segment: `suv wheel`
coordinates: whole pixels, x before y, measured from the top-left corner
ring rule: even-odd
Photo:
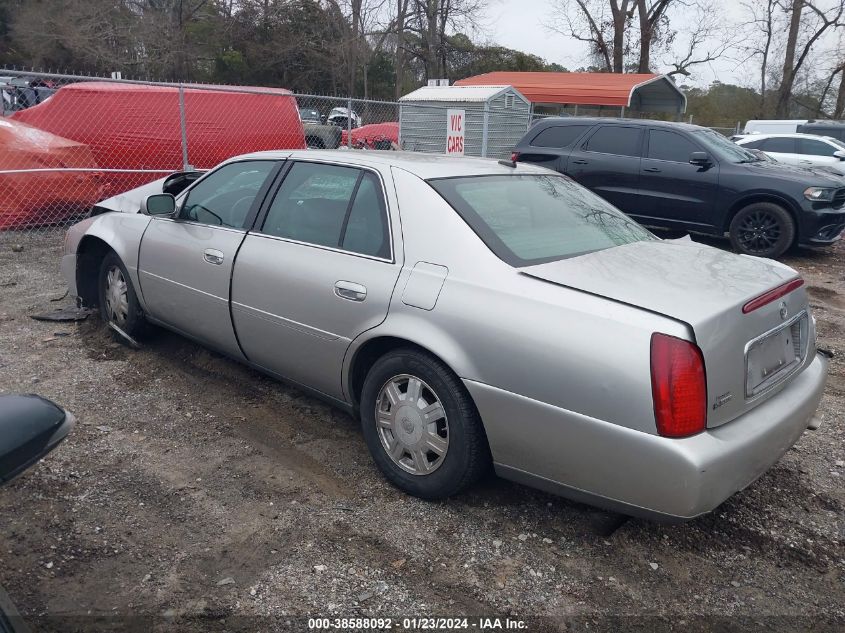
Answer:
[[[758,202],[749,205],[741,209],[732,220],[729,231],[730,239],[734,249],[741,253],[755,256],[773,258],[779,257],[788,250],[793,243],[796,232],[795,222],[787,211],[778,204],[767,202]]]

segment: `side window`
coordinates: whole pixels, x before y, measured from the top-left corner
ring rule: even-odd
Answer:
[[[802,138],[798,140],[798,153],[804,155],[810,155],[828,157],[833,157],[836,148],[822,141]]]
[[[535,136],[530,143],[531,146],[540,147],[563,148],[568,147],[584,133],[591,126],[587,125],[569,125],[565,126],[555,126],[544,129]]]
[[[263,233],[316,245],[338,248],[369,255],[388,257],[390,252],[385,205],[379,181],[375,175],[355,168],[300,162],[292,166],[273,200],[262,228]]]
[[[692,142],[680,134],[671,131],[652,129],[649,132],[648,158],[681,163],[687,163],[692,152],[699,151],[699,148]]]
[[[741,147],[752,149],[761,149],[765,139],[756,140],[744,143],[741,144]]]
[[[238,228],[244,228],[244,224],[253,202],[259,190],[276,163],[275,161],[242,161],[225,165],[198,182],[188,193],[180,213],[180,218],[211,225]]]
[[[794,138],[786,137],[772,137],[770,138],[764,139],[761,149],[766,152],[783,153],[787,153],[792,154],[796,153],[796,144]]]
[[[602,126],[590,137],[585,146],[586,151],[626,156],[639,157],[641,153],[640,145],[641,133],[640,128],[618,126]]]
[[[353,203],[349,211],[341,246],[345,250],[385,258],[390,258],[390,244],[386,210],[381,186],[377,176],[365,171]]]

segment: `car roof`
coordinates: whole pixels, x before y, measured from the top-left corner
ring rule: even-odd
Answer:
[[[546,117],[535,123],[529,130],[537,130],[541,127],[560,125],[591,125],[598,124],[625,125],[633,125],[646,126],[658,128],[677,129],[685,129],[691,131],[705,129],[709,129],[702,126],[681,122],[665,121],[649,119],[641,119],[610,117],[583,117],[577,116],[573,117],[567,116],[565,117]]]
[[[285,150],[257,152],[234,157],[228,161],[251,159],[266,159],[283,160],[287,159],[310,160],[354,166],[366,166],[374,168],[397,167],[416,175],[423,179],[463,176],[484,175],[511,175],[515,173],[549,173],[548,169],[524,163],[517,163],[517,167],[500,163],[497,159],[472,157],[456,157],[430,153],[397,151],[335,150],[309,150]]]
[[[752,140],[776,137],[813,139],[836,140],[831,137],[816,134],[796,133],[779,133],[774,132],[770,133],[756,133],[743,135],[742,140]]]

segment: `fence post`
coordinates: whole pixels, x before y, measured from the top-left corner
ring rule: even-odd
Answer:
[[[350,150],[352,147],[352,134],[351,136],[352,128],[352,100],[351,95],[348,99],[348,105],[347,128],[347,146]]]
[[[488,137],[489,117],[489,103],[485,101],[484,105],[483,114],[483,125],[481,147],[481,156],[486,158],[487,154]]]
[[[178,90],[179,92],[179,105],[180,119],[181,141],[183,168],[184,171],[190,171],[190,165],[188,159],[188,150],[186,124],[186,115],[184,91],[184,87],[181,83]]]

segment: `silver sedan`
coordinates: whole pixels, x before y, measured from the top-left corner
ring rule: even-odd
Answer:
[[[140,337],[150,324],[167,327],[273,376],[290,381],[360,417],[365,440],[377,466],[400,489],[425,499],[441,498],[464,490],[492,466],[500,476],[628,514],[686,520],[710,511],[764,473],[810,427],[825,384],[828,360],[815,350],[815,328],[803,282],[794,270],[778,262],[731,254],[686,240],[661,240],[567,177],[526,164],[403,153],[303,151],[259,153],[232,158],[200,178],[181,174],[98,204],[91,217],[69,229],[62,268],[71,290],[84,304],[99,306],[103,319],[129,336]]]

